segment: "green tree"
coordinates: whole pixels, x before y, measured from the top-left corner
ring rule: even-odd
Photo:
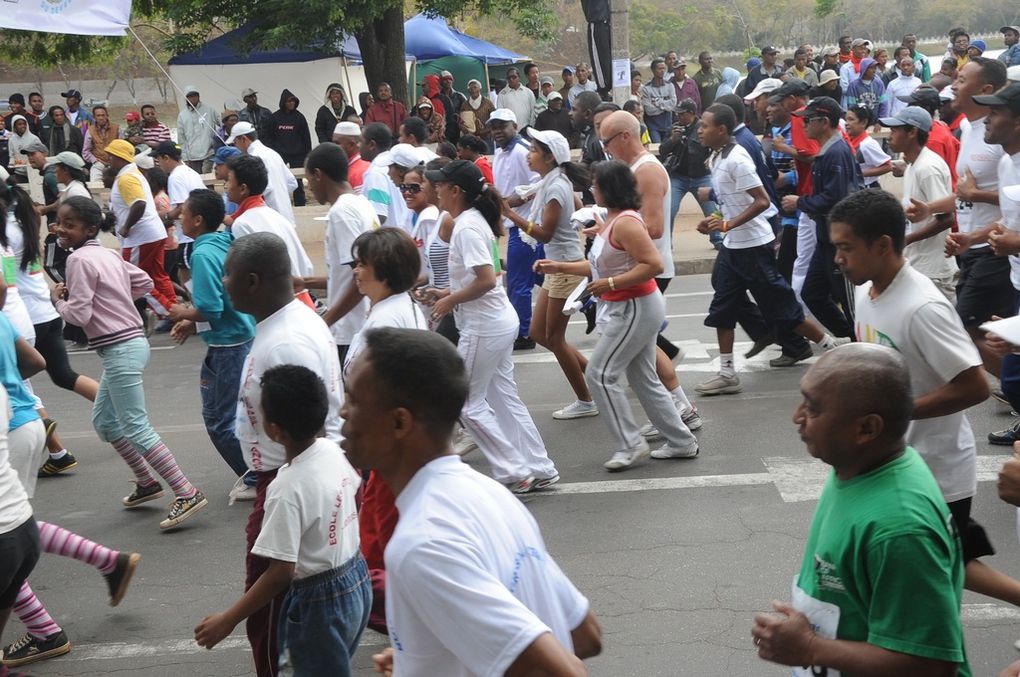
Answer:
[[[637,0],[631,5],[629,20],[630,50],[632,58],[646,55],[659,54],[675,48],[674,43],[687,31],[687,22],[674,10],[663,10],[646,1]]]

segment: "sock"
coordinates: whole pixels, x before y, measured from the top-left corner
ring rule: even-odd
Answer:
[[[731,377],[735,376],[735,371],[733,353],[726,354],[720,354],[720,374],[723,376]]]
[[[25,626],[29,634],[36,638],[41,640],[61,631],[61,627],[53,620],[32,590],[27,580],[22,584],[15,601],[13,609],[14,613]]]
[[[678,409],[681,413],[690,410],[693,406],[687,397],[682,387],[678,385],[679,386],[669,393],[678,404]]]
[[[839,346],[836,342],[834,338],[831,334],[825,333],[822,338],[817,344],[825,351],[829,351]]]
[[[134,473],[137,483],[144,486],[148,486],[157,482],[148,471],[145,463],[145,459],[138,452],[127,438],[120,438],[110,442],[117,452],[129,466]]]
[[[66,449],[62,449],[56,452],[49,452],[50,460],[58,460],[66,456],[68,452]]]
[[[145,459],[160,476],[169,484],[177,498],[189,498],[195,495],[197,491],[190,483],[179,468],[173,455],[163,442],[159,441],[145,453]]]
[[[37,520],[39,532],[41,550],[47,553],[68,557],[95,567],[104,575],[110,573],[115,569],[119,552],[112,550],[53,524]]]

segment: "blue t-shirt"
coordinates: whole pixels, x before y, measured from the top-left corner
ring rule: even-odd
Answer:
[[[40,418],[35,407],[36,401],[25,385],[18,368],[17,357],[15,343],[17,339],[21,338],[5,314],[0,311],[0,378],[8,394],[12,410],[12,414],[8,429],[12,431],[23,425]]]
[[[224,263],[233,235],[228,230],[201,234],[194,242],[190,264],[192,276],[192,302],[211,327],[199,334],[209,346],[230,346],[244,343],[254,338],[255,320],[251,315],[239,312],[233,306],[223,285]]]

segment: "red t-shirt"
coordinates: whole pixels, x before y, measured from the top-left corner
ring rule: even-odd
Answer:
[[[814,156],[818,154],[820,146],[816,140],[811,139],[806,136],[805,123],[803,118],[795,115],[791,117],[791,136],[792,146],[801,154]],[[797,160],[795,160],[795,166],[797,173],[797,195],[802,196],[811,196],[813,189],[813,185],[811,173],[811,164]]]
[[[349,161],[348,174],[348,181],[353,188],[357,189],[363,184],[364,175],[369,168],[371,163],[361,158],[360,154],[353,156]]]
[[[485,180],[489,185],[494,184],[494,178],[492,168],[486,156],[480,156],[474,162],[482,173]]]
[[[952,187],[955,191],[957,180],[956,167],[960,146],[960,142],[952,133],[947,125],[941,121],[934,121],[926,146],[943,158],[949,167],[952,183]]]

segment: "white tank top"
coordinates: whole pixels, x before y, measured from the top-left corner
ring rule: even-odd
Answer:
[[[662,211],[664,219],[662,237],[652,239],[662,258],[663,266],[663,272],[656,277],[669,279],[675,277],[675,269],[672,251],[671,224],[666,223],[671,212],[671,203],[672,199],[668,173],[657,158],[653,154],[646,152],[638,157],[631,166],[631,170],[636,173],[639,167],[645,164],[655,164],[665,177],[667,188],[663,197]]]

